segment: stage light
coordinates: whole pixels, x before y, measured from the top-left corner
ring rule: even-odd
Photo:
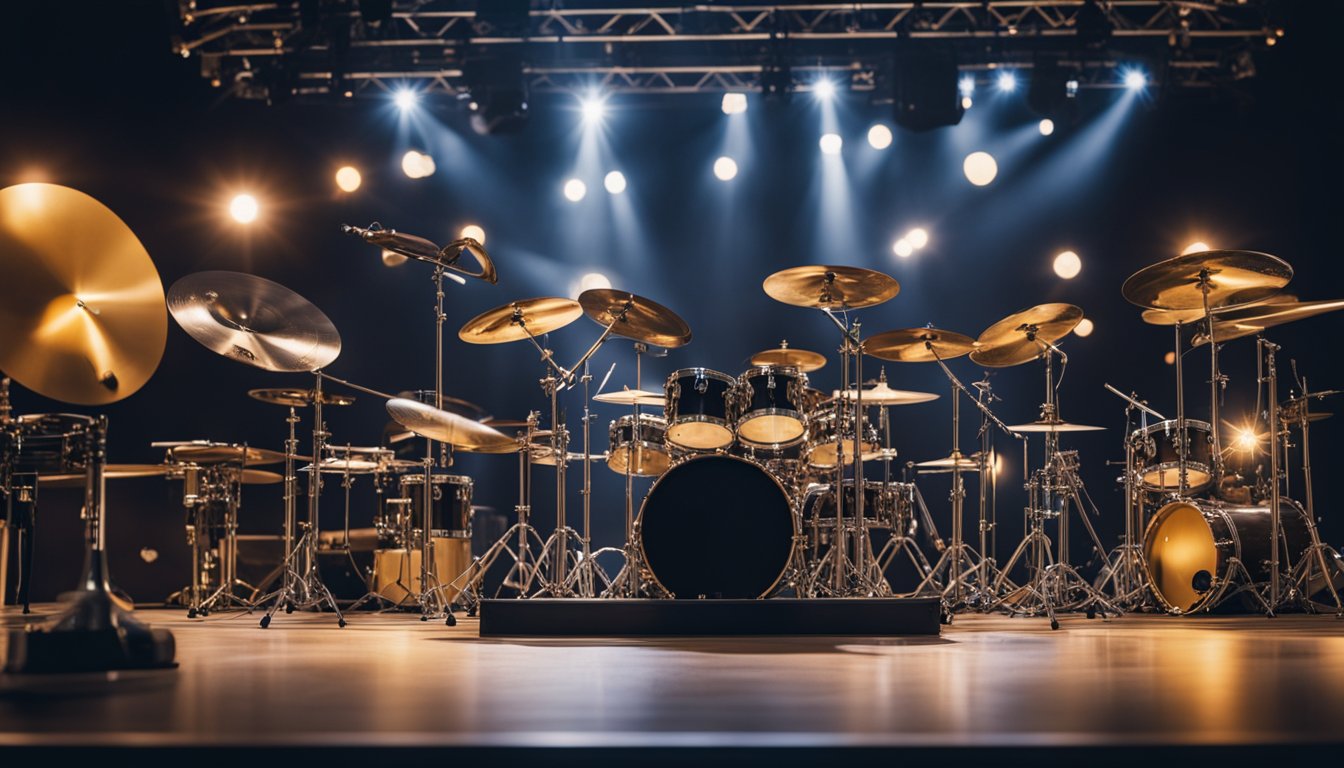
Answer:
[[[596,272],[584,274],[580,280],[579,285],[579,293],[589,290],[602,289],[610,289],[611,285],[610,281],[604,274]]]
[[[425,178],[432,175],[435,171],[435,163],[429,155],[411,149],[403,155],[401,166],[404,173],[410,178],[414,179]]]
[[[1053,267],[1054,271],[1060,278],[1067,279],[1072,279],[1080,274],[1082,267],[1081,259],[1075,252],[1067,250],[1057,254],[1053,262]]]
[[[736,163],[732,158],[726,156],[722,156],[715,160],[713,167],[714,174],[720,181],[728,181],[734,178],[738,172],[738,167]]]
[[[973,76],[969,75],[963,75],[958,82],[958,89],[961,96],[965,97],[969,97],[974,93],[975,87],[975,80]]]
[[[830,155],[838,155],[841,151],[843,144],[843,140],[838,134],[832,133],[826,133],[820,138],[819,143],[820,148],[823,154]]]
[[[257,219],[259,212],[259,204],[256,198],[249,194],[239,194],[232,198],[229,207],[229,213],[234,220],[240,223],[249,224]]]
[[[961,105],[963,110],[969,110],[973,105],[973,99],[969,96],[964,96],[961,100]]]
[[[407,111],[415,107],[418,102],[418,96],[416,92],[409,88],[403,87],[397,89],[394,93],[393,100],[396,107],[403,112]]]
[[[988,152],[978,151],[967,155],[963,164],[963,171],[969,181],[976,186],[985,186],[991,183],[997,175],[997,162]]]
[[[903,239],[909,243],[915,249],[921,249],[927,245],[930,237],[924,228],[916,227],[909,231]]]
[[[893,134],[889,127],[880,123],[872,126],[869,130],[867,135],[868,141],[871,147],[878,150],[885,149],[891,145],[893,140]]]
[[[1199,241],[1188,244],[1181,253],[1181,255],[1186,255],[1203,252],[1211,250],[1211,248],[1206,242]]]
[[[474,224],[470,224],[463,227],[460,233],[460,237],[465,238],[470,238],[475,240],[484,246],[486,237],[485,232],[482,227]]]
[[[586,98],[581,101],[581,110],[584,123],[591,125],[596,124],[600,122],[604,116],[606,110],[604,101],[598,95],[594,95]]]
[[[1054,121],[1048,118],[1040,120],[1038,127],[1039,131],[1042,136],[1049,136],[1054,133],[1055,127]]]
[[[1175,361],[1175,351],[1169,351],[1165,353],[1163,360],[1165,364],[1170,365],[1174,365]]]
[[[578,179],[569,179],[565,184],[563,188],[564,195],[570,202],[577,202],[582,200],[586,194],[586,186],[584,182]]]
[[[828,101],[834,97],[836,91],[836,87],[834,82],[828,78],[823,77],[814,82],[813,87],[813,93],[816,98],[821,101]]]
[[[399,267],[407,261],[408,257],[386,249],[381,252],[382,261],[386,267]]]
[[[1137,91],[1141,90],[1147,86],[1147,77],[1143,71],[1135,68],[1132,68],[1125,71],[1123,75],[1123,81],[1126,88],[1131,91]]]
[[[1086,337],[1091,335],[1094,330],[1094,323],[1089,319],[1084,317],[1073,330],[1074,334],[1080,337]]]
[[[624,192],[627,186],[627,181],[623,174],[619,171],[612,171],[605,176],[604,181],[604,186],[607,191],[612,194],[620,194]]]
[[[1248,452],[1256,451],[1260,443],[1260,436],[1250,427],[1240,427],[1236,429],[1233,439],[1233,447],[1239,451]]]
[[[745,93],[730,92],[723,95],[721,107],[723,112],[729,115],[744,113],[748,108],[747,97]]]
[[[1012,72],[1002,71],[998,75],[996,81],[996,85],[1001,92],[1007,93],[1011,93],[1015,91],[1017,87],[1017,79]]]
[[[892,248],[894,254],[901,258],[906,258],[912,255],[914,248],[908,240],[903,238],[894,242]]]
[[[336,184],[340,190],[351,194],[360,188],[362,181],[362,177],[359,171],[355,168],[351,166],[343,166],[336,171],[335,178]]]

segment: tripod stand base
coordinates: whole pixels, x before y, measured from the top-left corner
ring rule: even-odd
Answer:
[[[32,674],[84,673],[117,670],[175,668],[175,639],[168,630],[152,628],[136,619],[116,603],[108,592],[100,590],[81,591],[72,604],[60,615],[42,625],[10,633],[6,669],[11,674]]]

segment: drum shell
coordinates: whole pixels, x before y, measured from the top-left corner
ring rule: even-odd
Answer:
[[[809,414],[807,422],[806,445],[806,460],[810,466],[822,469],[832,469],[837,465],[836,428],[837,422],[845,435],[844,454],[846,467],[853,463],[854,434],[852,408],[842,408],[838,420],[834,405],[825,405]],[[880,450],[880,445],[864,414],[864,438],[860,444],[864,455]]]
[[[0,462],[9,462],[9,466],[14,474],[69,474],[81,471],[86,467],[88,455],[88,433],[92,426],[92,418],[83,415],[58,413],[54,414],[29,414],[18,417],[6,428],[0,430]]]
[[[736,384],[734,379],[726,374],[705,368],[690,368],[674,371],[665,382],[667,439],[670,443],[689,450],[714,450],[728,446],[733,442],[733,402]]]
[[[886,529],[896,527],[898,520],[910,519],[913,500],[913,483],[897,483],[885,484],[880,481],[864,481],[864,519],[869,527]],[[836,527],[836,510],[834,484],[815,484],[807,488],[801,510],[802,521],[806,527],[832,528]],[[849,520],[854,520],[856,506],[855,483],[854,479],[846,479],[843,484],[844,516]]]
[[[665,446],[666,421],[661,417],[650,414],[638,414],[637,424],[635,414],[627,414],[611,422],[609,426],[609,447],[607,464],[610,469],[620,474],[626,473],[627,458],[633,458],[631,474],[637,476],[656,476],[666,471],[671,463],[671,458]]]
[[[1175,440],[1179,432],[1176,420],[1166,420],[1135,431],[1130,435],[1138,447],[1138,456],[1140,485],[1146,491],[1162,493],[1179,491],[1179,449]],[[1191,419],[1186,419],[1187,447],[1187,493],[1200,493],[1212,484],[1210,428],[1207,422]]]
[[[424,511],[424,474],[402,475],[399,481],[401,496],[410,500],[409,507],[411,530],[427,531],[432,538],[471,539],[473,481],[470,477],[444,474],[432,475],[429,521],[427,526]]]
[[[371,591],[397,603],[408,603],[422,590],[421,579],[422,552],[420,548],[406,549],[375,549]],[[447,601],[455,600],[460,593],[460,588],[448,586],[473,566],[470,538],[432,537],[430,541],[432,550],[430,563],[431,585],[442,586],[441,593]]]
[[[781,448],[801,442],[805,436],[805,419],[808,382],[808,376],[792,366],[755,366],[740,375],[737,380],[737,390],[735,434],[739,442],[772,448]]]

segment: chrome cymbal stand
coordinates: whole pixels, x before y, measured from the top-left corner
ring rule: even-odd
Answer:
[[[1159,421],[1166,421],[1165,417],[1138,398],[1137,393],[1125,394],[1109,384],[1103,384],[1106,389],[1126,402],[1124,443],[1125,447],[1124,471],[1122,483],[1125,500],[1125,531],[1121,544],[1107,556],[1108,564],[1103,569],[1093,586],[1104,593],[1109,585],[1112,602],[1128,611],[1153,606],[1147,586],[1147,563],[1143,548],[1144,523],[1143,502],[1138,463],[1138,449],[1143,437],[1136,437],[1132,428],[1134,410],[1140,413],[1140,436],[1147,425],[1146,416],[1151,415]]]
[[[241,506],[242,476],[245,465],[246,446],[243,445],[236,463],[201,466],[189,464],[183,466],[184,502],[189,515],[188,537],[192,550],[192,586],[185,592],[188,599],[188,619],[233,607],[252,609],[253,602],[236,594],[235,589],[241,586],[253,591],[250,585],[237,578],[237,518]],[[204,592],[211,584],[210,571],[218,571],[219,583],[207,597]],[[210,513],[222,504],[222,514],[217,526]],[[222,530],[222,536],[214,535],[217,528]]]
[[[586,361],[579,380],[583,387],[583,486],[581,491],[583,519],[581,537],[581,550],[578,564],[570,575],[569,588],[579,597],[594,598],[610,587],[611,580],[596,560],[591,545],[591,494],[592,490],[590,424],[594,417],[590,408],[589,390],[592,378]],[[556,461],[567,461],[569,456],[558,456]],[[627,455],[627,473],[631,456]],[[636,349],[643,345],[636,343]]]
[[[976,577],[979,588],[967,602],[983,611],[994,610],[1001,595],[993,589],[999,582],[1000,573],[994,553],[997,545],[997,453],[993,450],[991,423],[988,412],[982,408],[978,434],[980,441],[978,476],[978,522],[980,559]],[[987,409],[992,402],[1001,398],[993,394],[988,372],[981,381],[971,383],[977,393],[976,402]],[[1004,583],[1009,589],[1016,588],[1010,580]]]
[[[635,444],[642,439],[639,420],[639,405],[635,404],[633,409],[634,419],[631,430],[631,436],[626,445],[626,460],[623,474],[625,483],[624,507],[625,539],[622,551],[623,564],[601,596],[608,597],[630,598],[660,596],[653,594],[657,589],[656,582],[644,580],[643,575],[648,566],[644,563],[638,521],[634,508],[633,495]],[[633,346],[636,365],[636,390],[642,389],[642,354],[648,350],[647,345],[637,341]]]
[[[903,526],[898,514],[892,534],[875,557],[879,570],[885,574],[893,562],[899,560],[903,554],[921,580],[925,579],[932,569],[927,559],[913,536],[915,529],[910,526]],[[883,436],[883,484],[884,494],[894,488],[891,473],[891,462],[894,457],[894,452],[891,447],[890,405],[879,405],[879,427]],[[911,494],[908,500],[912,519],[917,512],[915,496],[918,492],[917,487],[910,483]],[[878,379],[879,383],[886,383],[884,368]],[[922,499],[918,502],[922,507]]]

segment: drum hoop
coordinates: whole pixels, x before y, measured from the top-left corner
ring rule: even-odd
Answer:
[[[471,486],[475,485],[471,476],[446,474],[433,474],[431,483],[435,485],[445,484]],[[407,474],[399,476],[399,485],[424,485],[424,473]]]
[[[719,380],[727,384],[735,383],[736,379],[728,374],[712,369],[696,367],[675,370],[669,374],[666,381],[669,383],[685,378],[702,378]]]
[[[1164,434],[1176,431],[1177,419],[1169,419],[1152,424],[1145,428],[1139,428],[1132,431],[1130,437],[1153,437],[1160,433]],[[1208,422],[1195,419],[1185,419],[1187,428],[1208,433],[1212,431]]]
[[[737,377],[743,384],[748,377],[775,375],[799,377],[806,378],[806,374],[801,371],[797,366],[773,365],[757,365],[749,368]]]

